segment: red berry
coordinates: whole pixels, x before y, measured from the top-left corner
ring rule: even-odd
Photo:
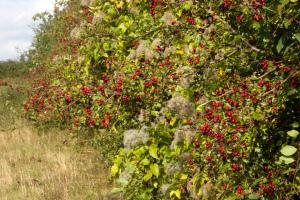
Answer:
[[[72,98],[71,95],[67,95],[66,94],[65,99],[68,105],[69,104],[72,102]]]
[[[236,164],[232,163],[231,162],[231,167],[234,172],[239,171],[240,170],[240,166]]]
[[[243,17],[244,16],[240,15],[236,17],[237,22],[240,23],[243,21]]]
[[[211,145],[211,142],[209,141],[207,141],[205,145],[206,147],[206,149],[210,149]]]
[[[195,142],[194,140],[194,144],[196,148],[199,148],[200,147],[200,143],[197,139]]]
[[[102,77],[102,79],[104,83],[108,83],[109,79],[108,81],[108,77],[107,74],[103,74]]]
[[[124,94],[123,99],[125,102],[128,102],[129,98],[126,94],[125,96]]]
[[[261,89],[263,87],[265,82],[263,82],[265,81],[261,79],[260,81],[259,79],[258,85]]]
[[[212,157],[210,156],[206,156],[205,158],[210,164],[212,161]]]
[[[262,69],[266,71],[268,69],[269,61],[268,60],[264,60],[262,62],[261,61]],[[256,16],[256,18],[257,18],[257,17]]]
[[[244,190],[243,189],[239,184],[236,191],[238,195],[239,195],[243,194]]]
[[[292,69],[292,67],[288,66],[287,66],[283,68],[283,71],[286,73],[290,72]]]
[[[224,0],[224,5],[223,6],[224,8],[228,8],[232,3],[232,2],[228,0]]]

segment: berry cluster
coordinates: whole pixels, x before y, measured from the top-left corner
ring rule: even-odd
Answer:
[[[224,0],[223,8],[227,9],[232,3],[232,2],[228,0]]]
[[[116,86],[114,90],[115,97],[119,97],[121,92],[122,92],[123,82],[123,81],[122,77],[119,77],[116,82],[117,82]]]
[[[190,17],[189,16],[186,20],[188,24],[195,25],[196,25],[196,20],[194,18]]]
[[[192,151],[191,157],[187,161],[189,169],[193,170],[193,166],[197,165],[196,161],[201,159],[196,149],[201,149],[198,151],[206,151],[202,158],[209,164],[210,169],[217,165],[216,162],[223,162],[222,165],[229,164],[232,173],[244,173],[247,166],[244,161],[251,159],[250,152],[246,149],[253,145],[252,142],[245,133],[251,131],[251,124],[256,124],[262,120],[266,120],[270,117],[278,112],[278,94],[282,90],[283,84],[290,80],[291,83],[294,76],[290,73],[293,68],[274,61],[264,60],[261,63],[261,71],[265,73],[260,78],[236,83],[236,82],[231,85],[226,85],[222,88],[216,89],[215,94],[217,100],[213,100],[208,103],[203,111],[198,115],[201,122],[198,127],[199,132],[193,140],[193,146],[196,151]],[[261,191],[267,195],[272,196],[276,185],[271,181],[272,173],[269,169],[266,176],[270,180],[269,184],[261,186]],[[254,111],[250,111],[249,107],[265,110],[263,115]],[[244,189],[239,185],[235,192],[240,195],[244,193]],[[206,141],[202,150],[200,141]],[[245,118],[241,116],[250,116]]]
[[[157,6],[157,0],[150,0],[150,15],[153,17],[155,17],[155,10]]]
[[[252,0],[252,7],[254,11],[253,20],[258,21],[258,22],[262,20],[263,18],[263,14],[262,16],[261,9],[266,5],[266,1],[264,0]]]
[[[80,88],[80,92],[84,95],[89,95],[93,92],[92,91],[88,86],[83,86]]]

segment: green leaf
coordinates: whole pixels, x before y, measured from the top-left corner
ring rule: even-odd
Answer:
[[[182,15],[182,11],[184,10],[180,9],[176,12],[177,17],[178,16],[181,17]]]
[[[97,47],[96,50],[95,48],[93,53],[94,55],[93,56],[95,60],[98,60],[100,56],[99,50]]]
[[[294,35],[296,39],[300,42],[300,33],[297,33]]]
[[[111,168],[111,174],[113,177],[116,176],[117,172],[118,174],[119,168],[117,164],[114,164]]]
[[[200,105],[196,107],[196,111],[201,112],[203,111],[204,106],[202,105]]]
[[[258,178],[254,181],[252,185],[255,186],[256,186],[265,178],[261,177],[259,178]]]
[[[105,51],[106,51],[110,50],[110,46],[109,43],[105,42],[103,45],[104,52]]]
[[[290,156],[296,153],[297,149],[293,146],[289,145],[287,145],[283,147],[280,151],[282,154],[286,156]]]
[[[116,10],[114,8],[111,8],[107,9],[107,14],[111,16],[114,16],[116,14]]]
[[[264,119],[264,115],[262,113],[258,112],[254,112],[252,115],[252,118],[258,121],[262,121]]]
[[[287,133],[290,137],[297,138],[297,137],[299,134],[300,133],[296,130],[290,130],[292,131],[288,131]]]
[[[180,177],[181,180],[186,180],[188,177],[188,175],[186,174],[181,174]]]
[[[296,94],[299,92],[295,89],[291,89],[287,92],[287,96],[291,96]],[[294,126],[293,128],[295,128]],[[297,127],[296,126],[296,128],[297,128]]]
[[[143,178],[144,181],[147,182],[151,179],[153,174],[151,173],[153,172],[149,171],[148,172]]]
[[[193,2],[191,1],[186,1],[183,5],[183,9],[186,10],[190,10],[193,4]]]
[[[122,188],[113,188],[111,192],[112,194],[116,194],[120,193],[124,191]]]
[[[295,122],[291,124],[292,128],[298,128],[299,127],[299,123],[297,122]]]
[[[101,56],[104,57],[108,58],[109,57],[107,53],[102,53]]]
[[[122,23],[118,26],[118,30],[119,28],[123,34],[127,31],[127,28],[124,23]]]
[[[177,118],[175,117],[173,117],[170,122],[170,125],[173,126],[175,126],[173,125],[177,122]]]
[[[151,111],[151,115],[155,117],[158,117],[159,116],[159,112],[157,111]]]
[[[184,53],[184,51],[182,50],[176,50],[176,54],[183,55]]]
[[[299,0],[290,0],[290,2],[295,3]]]
[[[157,154],[157,150],[158,150],[156,145],[151,145],[149,148],[149,154],[154,158],[159,159]]]
[[[121,162],[122,164],[122,159],[119,155],[115,158],[114,163],[115,164],[118,166],[120,166]]]
[[[159,173],[159,168],[158,164],[151,164],[150,167],[150,169],[153,175],[155,175],[158,179]]]
[[[128,185],[129,181],[123,178],[120,178],[116,180],[117,183],[123,186],[123,187]]]
[[[201,197],[202,197],[203,193],[203,190],[200,188],[198,192],[198,196]]]
[[[259,196],[257,194],[253,193],[249,195],[248,198],[251,199],[255,199],[253,200],[258,199],[259,199]]]
[[[145,166],[149,165],[150,163],[149,159],[145,158],[141,161],[141,165],[142,164]]]
[[[294,162],[295,160],[293,158],[282,156],[280,156],[279,159],[280,163],[284,162],[284,164],[290,164]]]
[[[289,29],[287,28],[291,25],[292,21],[291,19],[285,19],[284,18],[283,23],[286,29]]]
[[[254,22],[252,25],[252,26],[255,30],[259,30],[261,26],[259,22]]]
[[[283,42],[283,38],[282,36],[279,40],[276,48],[278,53],[280,53],[284,46]]]
[[[282,0],[280,1],[283,6],[287,5],[289,2],[289,0]]]
[[[170,192],[170,197],[173,197],[174,195],[179,199],[181,199],[181,191],[179,190],[174,190]]]

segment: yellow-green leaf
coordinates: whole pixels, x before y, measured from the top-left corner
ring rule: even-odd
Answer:
[[[151,179],[153,174],[151,173],[153,172],[149,171],[148,172],[143,178],[144,181],[147,182]]]
[[[114,164],[111,168],[111,174],[113,177],[116,176],[117,172],[118,174],[119,168],[117,164]]]
[[[170,197],[173,197],[174,195],[179,199],[181,199],[181,191],[179,190],[174,190],[170,192]]]
[[[145,158],[141,161],[141,165],[142,164],[145,166],[149,165],[150,163],[149,159]]]
[[[300,33],[296,33],[295,36],[295,37],[300,43]]]
[[[289,145],[287,145],[283,147],[280,151],[283,155],[288,156],[290,156],[296,153],[297,149],[298,148],[294,148],[296,147]]]
[[[181,174],[180,179],[182,180],[186,180],[188,177],[188,175],[186,174]]]
[[[251,199],[256,200],[254,199],[259,199],[259,196],[257,194],[253,193],[249,195],[248,198]]]
[[[103,45],[103,47],[104,51],[108,51],[110,48],[110,47],[109,43],[105,42]]]
[[[287,133],[290,137],[297,138],[297,137],[299,134],[300,133],[296,130],[291,130],[287,132]]]
[[[124,23],[122,23],[117,27],[122,31],[120,32],[125,33],[127,30],[127,28]]]
[[[184,51],[182,50],[176,50],[176,54],[183,55],[184,53]]]
[[[158,150],[156,145],[151,145],[149,148],[149,154],[154,158],[158,159],[157,150]]]
[[[186,1],[183,5],[183,9],[186,10],[190,10],[193,4],[193,2],[191,1]]]
[[[158,164],[151,164],[150,167],[150,169],[153,175],[155,175],[157,178],[159,175],[159,168]]]
[[[203,193],[203,190],[200,188],[198,192],[198,196],[201,197],[202,197]]]
[[[295,160],[294,159],[290,157],[280,156],[279,158],[279,162],[282,163],[283,161],[283,163],[288,165],[289,164],[293,163]]]
[[[177,118],[175,117],[173,117],[170,122],[170,125],[173,126],[174,126],[175,122],[176,124]]]
[[[264,119],[264,115],[260,112],[255,112],[252,114],[252,118],[258,121],[262,121]]]
[[[279,40],[276,48],[278,53],[280,53],[284,46],[283,42],[283,38],[282,36]]]

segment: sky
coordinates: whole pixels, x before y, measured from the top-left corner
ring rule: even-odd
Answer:
[[[54,0],[0,0],[0,60],[14,59],[18,58],[19,53],[29,48],[34,35],[32,30],[33,24],[32,16],[39,12],[48,11],[53,10]]]

